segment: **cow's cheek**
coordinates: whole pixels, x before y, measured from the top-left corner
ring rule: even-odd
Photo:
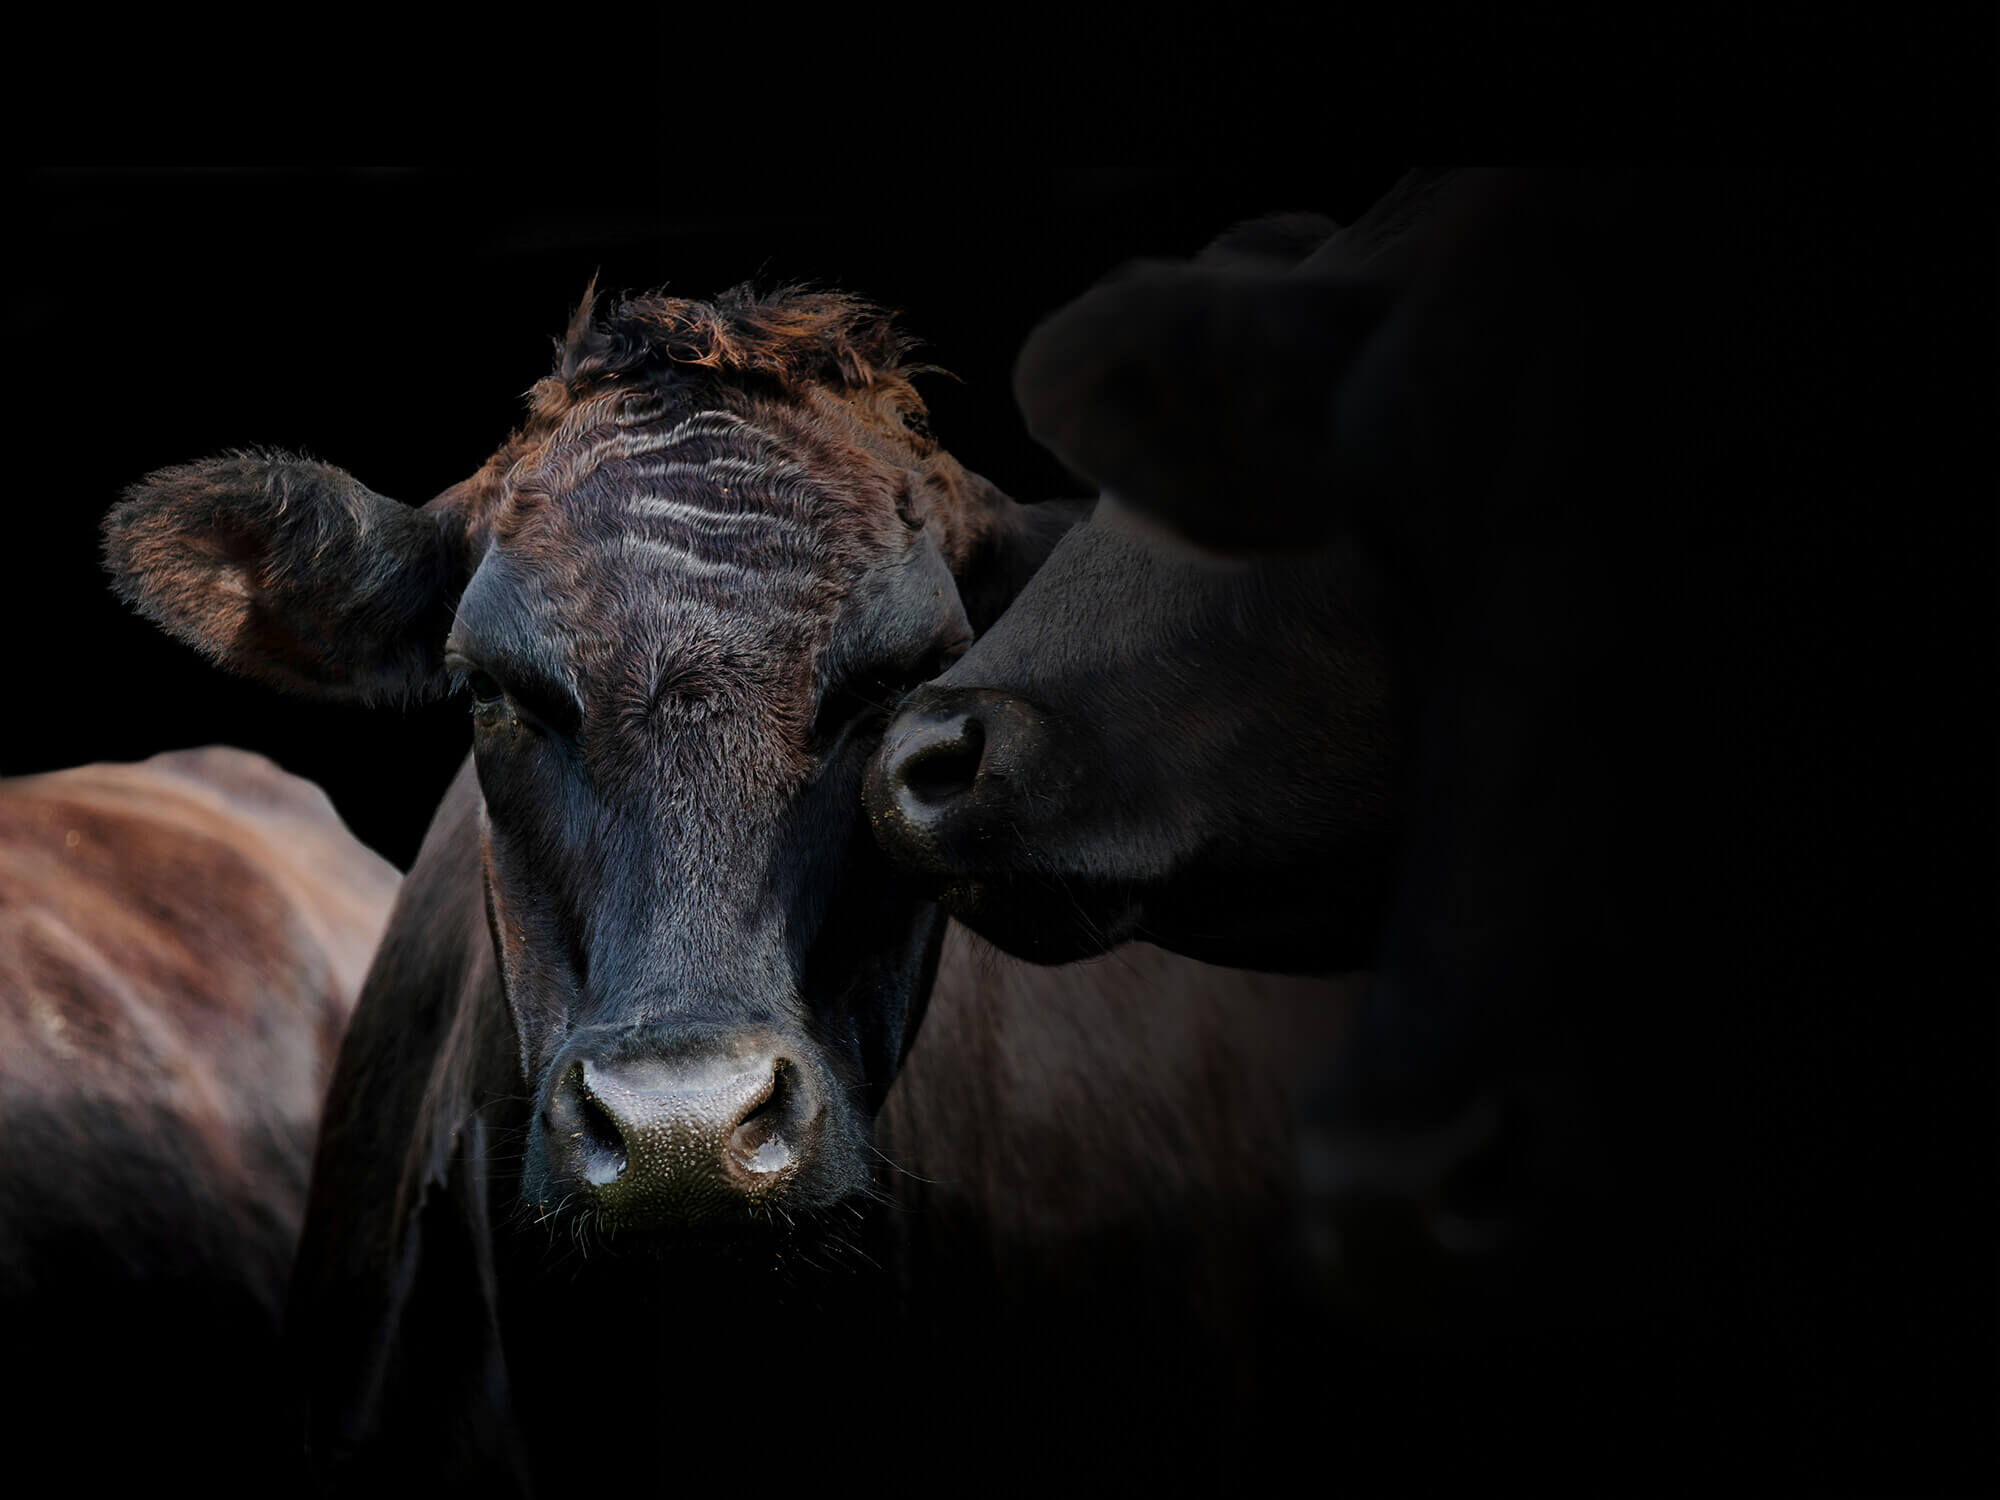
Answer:
[[[571,1023],[572,975],[552,967],[543,958],[550,945],[536,941],[534,916],[525,903],[510,896],[503,860],[496,856],[492,831],[481,819],[482,858],[489,928],[507,1003],[515,1027],[524,1082],[533,1087],[543,1078]]]

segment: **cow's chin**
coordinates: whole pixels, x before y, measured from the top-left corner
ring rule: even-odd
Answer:
[[[599,1206],[588,1192],[554,1183],[534,1186],[525,1181],[518,1228],[526,1240],[546,1239],[549,1263],[576,1261],[579,1266],[598,1260],[672,1263],[689,1269],[718,1268],[789,1275],[801,1267],[830,1270],[871,1265],[860,1244],[868,1194],[858,1190],[817,1203],[783,1198],[638,1219]]]
[[[1141,926],[1142,906],[1125,888],[1079,878],[1064,880],[1017,873],[955,879],[939,891],[939,901],[950,914],[985,940],[1019,958],[1042,964],[1063,964],[1102,955],[1122,943],[1145,936]]]

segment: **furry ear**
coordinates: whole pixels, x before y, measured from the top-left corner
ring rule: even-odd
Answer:
[[[1589,242],[1595,202],[1563,174],[1416,170],[1406,175],[1366,213],[1282,270],[1319,226],[1301,215],[1253,221],[1224,235],[1193,265],[1141,264],[1110,278],[1051,316],[1028,338],[1015,367],[1015,393],[1030,432],[1069,466],[1129,506],[1220,552],[1254,553],[1316,546],[1355,525],[1420,550],[1433,550],[1442,528],[1464,525],[1465,497],[1481,493],[1484,473],[1503,462],[1511,417],[1537,364],[1551,368],[1555,346],[1574,347],[1577,321],[1548,318],[1546,294],[1581,264],[1572,246]]]
[[[1031,434],[1073,470],[1202,544],[1252,551],[1320,541],[1329,527],[1334,403],[1341,384],[1393,303],[1391,289],[1368,282],[1298,277],[1260,268],[1152,264],[1133,268],[1086,293],[1041,324],[1029,337],[1015,365],[1015,394]]]
[[[1050,500],[1022,506],[986,484],[984,524],[962,563],[955,569],[960,599],[975,637],[983,634],[1001,615],[1068,531],[1090,512],[1092,501]]]
[[[131,488],[103,522],[104,556],[118,594],[142,614],[231,670],[307,695],[346,701],[409,701],[443,689],[442,649],[456,599],[465,582],[464,548],[447,511],[419,510],[375,494],[339,468],[288,455],[238,453],[156,472]]]

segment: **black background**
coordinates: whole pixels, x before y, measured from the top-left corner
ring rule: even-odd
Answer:
[[[515,424],[585,283],[703,295],[749,277],[838,284],[900,310],[926,356],[960,377],[925,386],[939,436],[968,464],[1025,500],[1078,487],[1028,439],[1013,408],[1009,371],[1036,320],[1134,255],[1190,255],[1219,230],[1251,213],[1311,208],[1345,220],[1363,209],[1410,159],[1697,161],[1745,168],[1807,162],[1852,207],[1811,272],[1867,349],[1842,349],[1871,390],[1832,392],[1840,417],[1810,460],[1833,475],[1858,440],[1874,478],[1843,501],[1853,534],[1880,534],[1881,557],[1851,559],[1853,586],[1827,633],[1852,664],[1856,804],[1880,806],[1885,787],[1909,813],[1870,869],[1853,934],[1868,960],[1828,1002],[1877,1015],[1903,1072],[1877,1071],[1874,1178],[1907,1184],[1885,1211],[1854,1204],[1854,1232],[1912,1246],[1880,1261],[1920,1276],[1924,1241],[1950,1243],[1939,1291],[1891,1289],[1926,1322],[1893,1340],[1896,1353],[1936,1346],[1940,1364],[1882,1370],[1890,1426],[1938,1441],[1989,1473],[1972,1424],[1991,1418],[1998,1344],[1963,1334],[1994,1326],[1995,22],[1972,9],[1913,22],[1821,6],[1713,22],[1681,12],[1580,24],[1536,8],[1389,36],[1304,36],[1224,43],[1172,10],[1129,51],[1065,53],[1072,37],[1037,38],[1056,57],[1035,73],[824,64],[794,38],[782,78],[760,76],[757,46],[690,54],[660,28],[615,35],[579,21],[469,49],[450,44],[124,32],[108,62],[97,39],[51,29],[21,39],[6,283],[12,377],[0,631],[11,646],[0,714],[0,774],[141,756],[188,744],[247,746],[322,784],[360,837],[406,867],[469,741],[459,704],[405,712],[308,704],[229,677],[130,614],[111,597],[95,531],[122,488],[154,469],[238,446],[289,447],[346,467],[370,487],[414,504],[472,472]],[[1742,228],[1682,223],[1661,203],[1662,242]],[[1812,1300],[1815,1317],[1885,1290],[1865,1284]]]
[[[1008,385],[1014,354],[1035,322],[1131,257],[1188,255],[1240,218],[1286,208],[1355,217],[1413,160],[1686,163],[1753,170],[1807,165],[1852,205],[1863,325],[1912,321],[1896,364],[1976,357],[1991,381],[1996,23],[1971,11],[1889,20],[1865,6],[1569,14],[1556,7],[1479,8],[1402,22],[1338,9],[1281,24],[1258,11],[1165,5],[1134,24],[1067,14],[1053,30],[1008,12],[832,35],[725,27],[719,43],[681,15],[541,16],[533,27],[449,29],[300,18],[224,28],[180,16],[108,26],[50,9],[18,23],[19,86],[8,99],[6,335],[14,387],[0,634],[14,646],[0,710],[0,775],[220,741],[255,748],[324,785],[359,836],[404,866],[469,739],[452,704],[405,713],[311,704],[226,676],[117,605],[97,561],[97,523],[125,487],[155,469],[246,445],[292,449],[344,467],[377,491],[416,505],[471,472],[509,433],[585,285],[706,295],[748,278],[832,283],[895,309],[957,381],[927,380],[936,433],[966,462],[1024,501],[1083,492],[1023,431]],[[1995,471],[1964,422],[1991,414],[1973,386],[1924,438]],[[1678,236],[1729,237],[1741,226],[1685,224],[1661,201],[1661,275]],[[1976,524],[1944,527],[1938,551],[1995,550],[1990,506]],[[1813,274],[1839,284],[1842,245]]]

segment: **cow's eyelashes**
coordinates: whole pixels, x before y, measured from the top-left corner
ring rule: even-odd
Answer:
[[[471,712],[475,725],[481,728],[493,728],[505,723],[518,722],[505,693],[498,682],[488,674],[474,671],[466,675],[466,686],[471,699]]]
[[[471,697],[476,712],[482,705],[496,704],[504,700],[505,694],[499,683],[488,674],[482,671],[473,670],[464,673],[463,683]]]
[[[852,677],[824,697],[815,721],[814,734],[824,744],[849,725],[872,719],[884,724],[906,695],[944,670],[966,652],[967,645],[955,643],[930,653],[914,663],[884,666]]]
[[[508,666],[509,678],[506,685],[489,671],[460,658],[448,657],[446,662],[454,691],[463,690],[468,696],[474,723],[482,728],[500,725],[573,735],[580,721],[581,709],[574,699],[553,688],[537,671]]]
[[[871,705],[890,711],[911,691],[943,670],[944,664],[939,655],[934,653],[912,665],[886,668],[867,675],[848,689],[850,694]]]
[[[454,687],[463,690],[470,699],[470,708],[475,724],[481,727],[489,727],[515,718],[506,690],[490,673],[462,662],[451,663]]]

